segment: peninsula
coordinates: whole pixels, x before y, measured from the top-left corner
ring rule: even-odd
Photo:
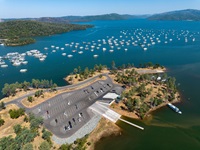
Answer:
[[[44,145],[49,148],[54,147],[57,149],[71,149],[75,148],[86,149],[94,149],[95,143],[103,137],[113,135],[121,135],[121,129],[112,122],[110,122],[104,118],[102,120],[100,115],[94,112],[95,106],[100,106],[109,110],[110,111],[114,111],[121,115],[139,119],[143,119],[154,110],[166,105],[170,102],[172,103],[177,102],[180,100],[179,94],[176,88],[175,78],[167,76],[165,68],[159,64],[145,63],[138,68],[131,64],[124,65],[116,67],[114,60],[110,69],[104,65],[95,65],[92,69],[87,68],[83,69],[80,67],[74,69],[72,74],[65,78],[71,85],[61,87],[57,87],[52,81],[44,80],[39,80],[33,79],[31,83],[27,82],[11,84],[12,85],[6,84],[2,91],[4,95],[10,96],[9,99],[4,99],[0,106],[0,129],[4,131],[0,135],[0,148],[16,148],[35,147],[41,150]],[[115,98],[105,98],[105,95],[110,94],[119,95]],[[24,136],[24,142],[18,140]],[[30,137],[25,137],[26,133],[30,135]],[[16,96],[20,94],[20,96],[14,98],[12,95]],[[102,106],[104,102],[108,107]],[[11,141],[16,144],[10,144]]]
[[[20,20],[14,20],[16,21],[12,21],[0,22],[0,42],[5,45],[8,46],[17,46],[29,44],[35,42],[35,39],[32,37],[41,36],[49,36],[51,35],[63,33],[71,31],[80,30],[85,30],[85,29],[93,27],[92,25],[85,25],[71,24],[51,23],[34,21]]]

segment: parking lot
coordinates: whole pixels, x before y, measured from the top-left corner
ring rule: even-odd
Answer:
[[[40,116],[44,118],[44,126],[57,136],[63,138],[71,136],[73,134],[86,123],[90,120],[93,115],[91,111],[87,111],[87,108],[97,101],[99,99],[104,95],[110,91],[111,91],[117,87],[117,85],[115,85],[109,80],[104,80],[106,81],[98,81],[92,84],[91,85],[76,91],[63,93],[58,95],[39,105],[33,108],[32,111],[35,115]]]

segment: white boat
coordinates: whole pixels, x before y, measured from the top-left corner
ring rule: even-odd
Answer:
[[[0,65],[4,65],[6,63],[4,61],[0,61]]]
[[[99,56],[97,55],[93,55],[94,58],[97,58]]]
[[[112,53],[114,51],[115,50],[110,50],[108,51]]]
[[[46,59],[42,57],[38,59],[41,61],[44,61]]]
[[[181,114],[183,113],[179,110],[179,108],[170,103],[166,104],[173,110],[178,113]]]
[[[23,61],[22,64],[26,65],[28,62],[29,61]]]
[[[17,66],[21,65],[21,62],[15,62],[14,61],[13,66]]]
[[[84,52],[82,51],[77,52],[80,54],[81,54]]]
[[[66,56],[66,53],[62,53],[62,56]]]
[[[68,57],[69,58],[70,58],[74,56],[70,54],[66,56]]]
[[[5,68],[9,66],[5,64],[0,66],[2,67],[0,68]]]
[[[20,69],[20,72],[23,73],[27,72],[27,69]]]

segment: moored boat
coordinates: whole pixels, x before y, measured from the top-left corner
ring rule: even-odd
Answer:
[[[166,104],[173,110],[178,113],[181,114],[183,113],[179,110],[179,108],[170,103]]]
[[[27,69],[20,69],[20,72],[23,73],[27,72]]]

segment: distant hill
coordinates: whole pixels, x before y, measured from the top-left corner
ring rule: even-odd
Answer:
[[[188,9],[184,10],[182,10],[167,12],[159,14],[158,14],[153,15],[147,18],[150,20],[187,20],[200,21],[200,10]]]
[[[90,27],[93,27],[90,25],[85,25],[69,24],[65,24],[47,23],[35,21],[23,20],[14,20],[16,21],[11,21],[1,22],[0,25],[0,39],[6,39],[3,43],[10,46],[24,45],[26,44],[33,43],[35,40],[31,37],[38,36],[46,36],[56,34],[63,33],[75,30],[84,30]]]
[[[76,22],[87,22],[101,20],[123,20],[139,18],[145,18],[148,16],[146,15],[127,15],[129,14],[122,15],[114,13],[110,13],[112,14],[95,15],[91,16],[71,16],[55,17],[49,17],[33,18],[21,18],[20,20],[28,20],[44,22],[57,23],[62,23],[66,24]],[[4,21],[13,20],[17,20],[19,19],[3,19]]]

